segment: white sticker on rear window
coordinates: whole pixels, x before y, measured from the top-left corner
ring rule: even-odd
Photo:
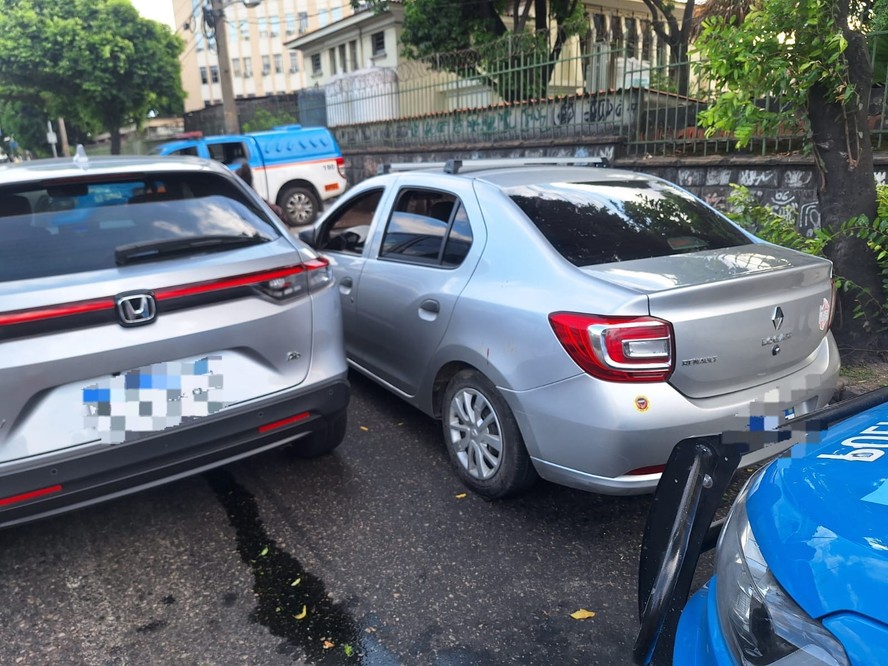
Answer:
[[[82,388],[83,402],[86,412],[84,419],[85,427],[96,431],[103,443],[120,443],[126,441],[130,433],[155,432],[180,425],[186,420],[212,415],[226,406],[221,394],[223,386],[222,357],[209,356],[193,361],[178,361],[155,364],[104,378]]]

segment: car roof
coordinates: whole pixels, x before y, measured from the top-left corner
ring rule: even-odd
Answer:
[[[210,160],[191,157],[157,156],[105,156],[89,157],[85,160],[76,161],[73,157],[42,159],[0,165],[0,185],[5,185],[51,179],[75,178],[87,175],[93,176],[152,173],[176,171],[194,172],[210,170],[224,172],[228,170]]]
[[[632,171],[607,168],[607,159],[591,157],[548,158],[520,158],[449,160],[444,162],[393,163],[381,167],[380,173],[391,174],[408,172],[419,178],[460,178],[486,181],[501,187],[509,187],[547,183],[570,182],[621,183],[619,184],[649,182],[656,177]]]

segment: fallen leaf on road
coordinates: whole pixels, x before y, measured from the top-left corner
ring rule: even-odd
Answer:
[[[291,584],[291,586],[296,586],[300,584],[301,582],[301,578],[296,578]]]
[[[308,606],[304,605],[302,611],[298,614],[293,616],[295,619],[300,620],[304,619],[307,615],[307,607]]]
[[[328,640],[323,641],[323,648],[325,649],[329,649],[335,647],[335,644]]]
[[[268,554],[269,550],[270,549],[266,546],[262,551],[260,554],[260,556],[265,556]]]
[[[592,611],[584,610],[586,609],[581,609],[569,615],[574,619],[581,620],[595,617],[596,613]]]
[[[349,644],[345,644],[343,647],[344,652],[347,657],[351,657],[354,651],[353,647]]]
[[[365,426],[360,426],[360,429],[363,431],[369,431],[369,428]]]
[[[463,499],[467,497],[467,493],[460,493],[455,496],[456,499]]]

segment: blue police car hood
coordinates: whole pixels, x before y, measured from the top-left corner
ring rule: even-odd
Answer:
[[[853,611],[888,625],[888,460],[888,405],[881,405],[840,423],[807,444],[794,447],[786,457],[777,460],[765,471],[757,487],[748,498],[747,510],[753,533],[765,558],[778,581],[808,614],[817,618],[839,611]]]

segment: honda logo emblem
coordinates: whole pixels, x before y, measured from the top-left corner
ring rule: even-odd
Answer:
[[[772,317],[772,322],[775,330],[780,330],[784,320],[784,314],[781,308],[777,306]]]
[[[117,310],[121,325],[125,327],[137,326],[152,323],[156,317],[156,302],[152,294],[142,292],[133,294],[123,294],[116,297],[116,302]]]

